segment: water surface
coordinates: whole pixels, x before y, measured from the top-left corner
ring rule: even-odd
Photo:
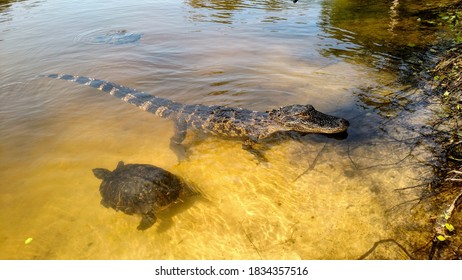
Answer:
[[[0,9],[0,173],[3,180],[0,189],[0,259],[356,259],[379,240],[409,234],[421,244],[430,234],[412,225],[410,207],[406,202],[416,198],[421,192],[395,190],[419,184],[428,169],[419,164],[430,157],[428,151],[412,142],[430,116],[402,109],[420,94],[397,82],[400,60],[395,51],[400,47],[431,42],[432,38],[421,39],[426,29],[397,33],[408,25],[398,13],[408,10],[408,1],[300,1],[296,5],[289,1],[165,1],[61,1],[2,1]],[[308,135],[271,142],[265,152],[268,162],[263,164],[241,148],[241,142],[189,133],[186,139],[190,159],[180,162],[168,146],[173,132],[173,123],[158,118],[93,89],[78,85],[39,77],[42,73],[68,73],[104,79],[184,103],[218,104],[257,110],[267,110],[294,103],[314,105],[318,110],[350,119],[351,125],[347,139],[335,139],[320,135]],[[135,229],[140,219],[101,207],[98,181],[90,170],[98,166],[113,170],[120,160],[130,163],[148,163],[167,169],[201,190],[203,196],[176,205],[159,214],[158,223],[143,233]],[[397,259],[408,258],[397,246],[389,246],[373,257]]]

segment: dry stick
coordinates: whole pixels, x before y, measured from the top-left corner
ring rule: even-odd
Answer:
[[[450,178],[445,180],[449,181],[462,182],[462,179]]]

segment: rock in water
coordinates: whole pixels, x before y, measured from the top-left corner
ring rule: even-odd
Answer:
[[[124,164],[121,160],[115,170],[111,171],[103,168],[97,168],[93,169],[94,175],[99,179],[103,180],[100,186],[100,193],[102,197],[101,204],[108,208],[112,208],[130,215],[136,214],[141,215],[142,219],[138,227],[139,230],[144,230],[150,228],[156,221],[155,212],[163,208],[176,201],[179,197],[183,189],[187,187],[185,183],[177,176],[161,168],[146,164]]]

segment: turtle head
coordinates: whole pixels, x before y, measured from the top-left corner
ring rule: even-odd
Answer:
[[[109,175],[112,173],[111,171],[103,168],[96,168],[92,170],[94,175],[99,179],[104,180]],[[124,163],[123,161],[119,161],[118,166],[117,164],[116,170],[120,168],[124,167]]]
[[[110,174],[111,174],[111,171],[103,168],[96,168],[92,170],[96,178],[103,180]]]
[[[290,130],[305,133],[322,133],[331,134],[340,133],[346,131],[349,125],[347,120],[330,115],[325,114],[316,110],[312,105],[306,104],[308,105],[291,105],[282,107],[268,112],[270,120],[271,119],[287,130]]]

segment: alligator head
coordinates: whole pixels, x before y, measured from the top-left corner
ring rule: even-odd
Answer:
[[[291,105],[275,109],[269,112],[269,118],[274,121],[287,130],[289,130],[307,133],[324,133],[329,134],[340,133],[346,131],[350,123],[345,119],[325,114],[316,110],[313,106],[308,104],[309,105]]]

